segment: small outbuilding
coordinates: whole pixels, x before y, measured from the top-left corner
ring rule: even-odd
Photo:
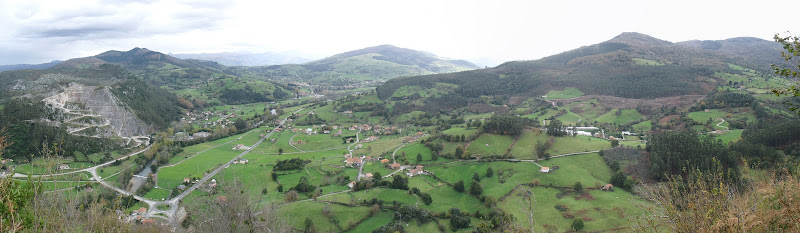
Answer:
[[[540,172],[544,173],[548,173],[550,172],[550,168],[548,167],[542,167],[540,170]]]

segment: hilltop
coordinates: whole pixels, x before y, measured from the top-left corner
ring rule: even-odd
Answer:
[[[782,59],[774,53],[770,54],[778,44],[758,39],[733,39],[720,42],[720,49],[713,50],[695,46],[693,42],[674,43],[639,33],[623,33],[607,41],[579,48],[537,60],[508,62],[492,68],[453,73],[400,78],[390,80],[376,88],[379,99],[392,102],[400,102],[403,109],[392,109],[396,115],[416,110],[435,111],[442,108],[453,109],[487,101],[472,101],[482,96],[493,96],[503,103],[512,97],[527,98],[547,95],[550,91],[574,88],[587,95],[602,96],[626,99],[650,99],[708,94],[717,88],[724,81],[715,75],[721,72],[736,73],[732,65],[738,65],[750,68],[759,74],[769,73],[769,66],[756,64],[782,63]],[[750,51],[760,51],[753,55]]]
[[[362,82],[380,82],[398,77],[442,73],[448,73],[475,69],[479,67],[467,61],[445,59],[429,53],[388,45],[381,45],[337,54],[320,60],[297,65],[290,65],[251,67],[247,69],[257,74],[271,79],[299,81],[322,85],[347,86]]]
[[[14,144],[7,149],[13,157],[31,159],[34,154],[40,154],[40,146],[59,140],[67,154],[81,153],[86,154],[109,150],[142,145],[152,132],[166,129],[170,122],[177,120],[181,114],[182,110],[175,95],[163,89],[150,85],[123,67],[111,64],[102,64],[97,66],[74,70],[51,68],[39,70],[20,70],[0,72],[0,102],[4,110],[0,115],[0,127],[6,128]]]
[[[90,57],[70,59],[52,68],[56,70],[72,71],[95,67],[105,64],[112,64],[121,66],[131,71],[152,85],[163,87],[178,94],[182,98],[192,103],[191,105],[200,107],[224,104],[236,104],[273,101],[293,97],[295,91],[284,84],[256,78],[248,72],[242,72],[212,61],[181,59],[159,52],[141,48],[135,48],[128,51],[109,51]]]

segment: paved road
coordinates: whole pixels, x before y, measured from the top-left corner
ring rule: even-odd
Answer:
[[[293,143],[294,140],[293,140],[295,136],[296,136],[300,133],[293,135],[290,139],[288,143],[290,146],[296,149],[302,153],[304,153],[306,152],[301,149],[295,146]]]
[[[20,173],[15,173],[14,172],[13,177],[17,178],[34,177],[47,177],[64,175],[77,173],[82,172],[90,172],[90,170],[93,170],[97,168],[107,166],[119,160],[123,160],[135,155],[137,155],[149,149],[153,145],[148,145],[148,146],[138,151],[134,152],[122,157],[91,167],[83,169],[73,171],[69,172],[55,174],[39,175],[28,175]]]
[[[175,219],[175,215],[178,209],[178,203],[184,198],[214,176],[248,153],[276,132],[276,129],[285,124],[289,116],[283,119],[279,125],[253,145],[241,153],[237,156],[205,176],[193,185],[188,188],[183,192],[169,200],[165,201],[154,201],[146,200],[152,202],[152,204],[148,203],[151,207],[145,215],[148,217],[156,216],[156,214],[162,214],[166,215],[170,222],[174,224]],[[156,207],[160,205],[167,205],[171,207],[167,210],[160,210]],[[304,109],[302,107],[293,113],[296,113]]]
[[[601,150],[594,150],[596,151],[577,152],[573,153],[569,153],[552,156],[549,158],[555,158],[573,155],[586,154],[593,153],[597,153]],[[515,161],[532,162],[536,162],[544,160],[544,159],[527,160],[511,159],[507,159],[504,161]],[[540,167],[542,166],[540,165],[539,165]]]
[[[716,125],[718,127],[725,128],[725,130],[729,130],[729,128],[724,126],[721,126],[721,124],[725,123],[725,120],[721,118],[718,119],[722,121]]]
[[[392,154],[392,162],[395,163],[396,163],[395,159],[395,155],[397,151],[409,143],[404,143],[404,144],[395,149],[393,153]]]
[[[359,135],[362,130],[360,128],[356,135],[356,141],[348,146],[347,148],[349,152],[350,156],[353,156],[353,149],[351,149],[352,146],[357,144],[360,140]],[[359,167],[359,172],[357,177],[357,181],[360,181],[362,175],[363,167],[363,161],[364,157],[362,157],[362,162],[360,166]]]

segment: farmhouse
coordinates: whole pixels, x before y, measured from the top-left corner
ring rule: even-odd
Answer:
[[[410,177],[412,177],[416,175],[427,174],[428,174],[428,172],[424,170],[422,165],[418,165],[413,169],[411,170],[407,173],[406,174]]]
[[[373,179],[373,174],[371,173],[367,173],[363,176],[365,176],[365,179]]]
[[[234,161],[234,164],[246,164],[250,161],[247,159],[238,159]]]
[[[360,166],[362,162],[362,159],[359,157],[347,157],[345,161],[345,166],[352,167]]]
[[[383,164],[387,163],[391,160],[386,159],[382,159],[380,162]]]
[[[144,215],[146,212],[147,208],[143,207],[140,208],[132,211],[132,215]]]
[[[378,137],[373,135],[374,136],[371,136],[363,140],[363,142],[370,142],[378,140]]]
[[[402,166],[398,163],[394,163],[390,165],[390,168],[394,170],[402,168],[400,167]]]
[[[187,177],[186,177],[182,179],[184,180],[183,181],[182,183],[186,184],[191,183],[191,179]]]
[[[550,172],[550,168],[548,167],[542,167],[540,170],[540,172],[544,173],[548,173]]]
[[[613,189],[613,185],[611,184],[607,184],[601,187],[602,192],[603,191],[612,191]]]

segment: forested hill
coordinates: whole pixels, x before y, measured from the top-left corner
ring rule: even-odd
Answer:
[[[206,106],[222,104],[238,104],[281,100],[287,98],[294,97],[294,90],[283,84],[264,80],[255,76],[246,70],[228,67],[213,61],[196,60],[176,58],[163,53],[142,48],[135,48],[128,51],[109,51],[90,57],[71,59],[52,68],[55,70],[69,72],[78,72],[83,69],[95,67],[104,64],[112,64],[121,66],[131,71],[151,85],[162,87],[179,94],[180,97],[192,102],[192,106]],[[192,93],[191,95],[179,93]]]
[[[566,87],[574,87],[587,94],[642,99],[687,95],[705,95],[719,85],[720,80],[715,77],[715,72],[737,73],[731,65],[741,65],[766,74],[770,68],[767,64],[783,62],[779,53],[771,53],[778,44],[758,39],[734,39],[721,42],[720,49],[715,50],[694,46],[690,43],[673,43],[638,33],[624,33],[605,42],[579,48],[537,60],[508,62],[493,68],[446,74],[440,74],[391,79],[377,88],[377,95],[384,100],[404,100],[420,108],[427,108],[432,104],[436,106],[457,106],[466,105],[469,99],[485,96],[543,96],[550,90],[561,90]],[[750,51],[763,51],[751,56]]]
[[[32,155],[38,155],[41,146],[56,142],[63,146],[66,154],[78,153],[89,154],[124,146],[125,141],[120,138],[147,135],[157,130],[166,129],[172,121],[178,120],[182,113],[176,95],[147,83],[138,76],[118,65],[102,64],[96,67],[68,70],[51,68],[42,70],[20,70],[0,72],[0,101],[3,111],[0,111],[0,128],[8,129],[8,134],[14,145],[6,149],[13,155],[30,159]]]
[[[340,86],[350,85],[355,82],[366,81],[384,81],[395,77],[454,72],[475,69],[479,66],[463,60],[453,60],[445,59],[429,53],[387,45],[380,45],[334,55],[327,58],[299,65],[282,65],[255,67],[247,68],[255,73],[273,79],[279,79],[303,81],[315,84],[324,84]]]

